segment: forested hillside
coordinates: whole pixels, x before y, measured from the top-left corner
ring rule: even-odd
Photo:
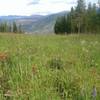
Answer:
[[[14,21],[15,23],[16,21],[16,25],[18,26],[18,29],[20,25],[21,30],[26,33],[26,32],[29,33],[45,34],[55,33],[54,32],[54,25],[58,16],[60,16],[67,15],[68,11],[63,11],[55,14],[45,15],[46,16],[38,15],[24,16],[1,16],[0,19],[0,24],[5,24],[5,22],[8,26],[12,26]]]
[[[67,16],[59,17],[56,22],[55,25],[54,30],[56,34],[59,34],[64,33],[62,34],[69,33],[67,34],[72,33],[93,33],[98,32],[96,33],[100,32],[100,6],[97,7],[95,3],[93,4],[89,3],[87,7],[86,4],[84,0],[78,0],[77,5],[76,7],[72,7],[70,12]]]

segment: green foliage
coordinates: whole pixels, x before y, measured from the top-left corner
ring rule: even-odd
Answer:
[[[4,52],[4,54],[0,54],[0,71],[1,69],[0,73],[1,71],[0,76],[0,90],[2,90],[3,97],[6,99],[10,99],[10,100],[12,99],[8,96],[6,96],[6,94],[9,90],[10,91],[11,88],[9,83],[10,79],[10,74],[12,70],[11,65],[12,67],[12,63],[11,60],[8,56],[8,54],[7,56]],[[1,94],[1,93],[0,92],[0,94]]]
[[[77,79],[75,79],[70,82],[68,87],[67,88],[67,96],[68,98],[72,98],[72,100],[81,100],[82,96],[81,98],[81,90],[79,82],[81,80]]]
[[[57,34],[62,34],[60,33],[65,34],[66,34],[67,31],[66,26],[67,22],[66,24],[66,16],[61,16],[63,17],[59,17],[56,21],[54,28],[54,32]]]
[[[84,0],[78,0],[77,2],[76,11],[78,15],[80,15],[84,13],[86,9],[86,6]]]
[[[17,33],[18,29],[17,30],[17,26],[15,22],[13,22],[13,32],[16,33]]]
[[[63,68],[63,60],[62,62],[61,58],[57,57],[52,59],[48,62],[48,66],[49,64],[50,68],[55,69],[59,69],[59,70]]]
[[[64,80],[60,79],[57,75],[57,77],[54,83],[54,87],[61,98],[62,99],[66,100],[67,96],[66,95],[66,82],[65,84]]]
[[[78,0],[77,5],[74,9],[72,6],[71,10],[67,16],[67,19],[64,20],[64,18],[62,17],[61,19],[63,19],[63,20],[62,20],[58,23],[59,19],[57,19],[54,29],[57,30],[55,29],[59,30],[57,32],[55,30],[55,33],[59,33],[61,34],[65,32],[66,34],[66,32],[69,33],[93,33],[98,32],[99,34],[100,30],[100,27],[99,29],[100,23],[100,17],[99,8],[96,7],[96,4],[93,4],[93,6],[90,2],[88,5],[88,7],[86,7],[84,0]],[[64,26],[65,24],[65,28],[62,28]],[[61,29],[63,30],[61,32],[60,29]]]
[[[1,59],[0,66],[0,100],[9,100],[7,99],[14,100],[90,100],[95,97],[93,97],[93,86],[95,86],[96,90],[96,94],[95,98],[98,100],[100,99],[100,79],[99,81],[100,73],[100,59],[100,54],[99,56],[100,50],[100,35],[98,34],[92,35],[94,34],[85,35],[87,34],[75,35],[70,35],[66,36],[60,35],[47,36],[45,35],[39,36],[35,35],[15,34],[11,34],[11,35],[2,33],[1,35],[0,33],[0,55],[1,53],[0,58]],[[8,55],[4,55],[5,51]],[[57,69],[58,65],[60,69]]]
[[[12,24],[5,22],[1,23],[0,24],[0,32],[4,32],[15,33],[23,33],[21,26],[22,25],[16,25],[16,22],[13,22]]]

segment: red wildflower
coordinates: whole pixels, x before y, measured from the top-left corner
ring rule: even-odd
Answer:
[[[8,59],[8,54],[6,53],[0,53],[0,61],[4,61]]]
[[[32,68],[32,73],[35,74],[37,73],[36,65],[33,65]]]
[[[92,68],[90,71],[93,76],[95,76],[97,73],[96,68]]]

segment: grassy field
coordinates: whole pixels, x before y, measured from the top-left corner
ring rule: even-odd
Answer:
[[[52,35],[44,36],[30,35],[8,34],[0,34],[0,100],[100,100],[100,35],[78,35],[58,36]]]

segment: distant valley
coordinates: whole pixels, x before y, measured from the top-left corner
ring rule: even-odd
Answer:
[[[24,16],[0,16],[0,22],[4,22],[5,21],[9,23],[12,23],[14,20],[17,24],[21,24],[23,30],[27,33],[34,33],[39,34],[37,33],[41,34],[39,33],[43,34],[42,33],[46,34],[53,33],[53,30],[55,22],[57,17],[62,16],[68,13],[65,11],[58,13],[44,16],[42,15],[38,15]]]

